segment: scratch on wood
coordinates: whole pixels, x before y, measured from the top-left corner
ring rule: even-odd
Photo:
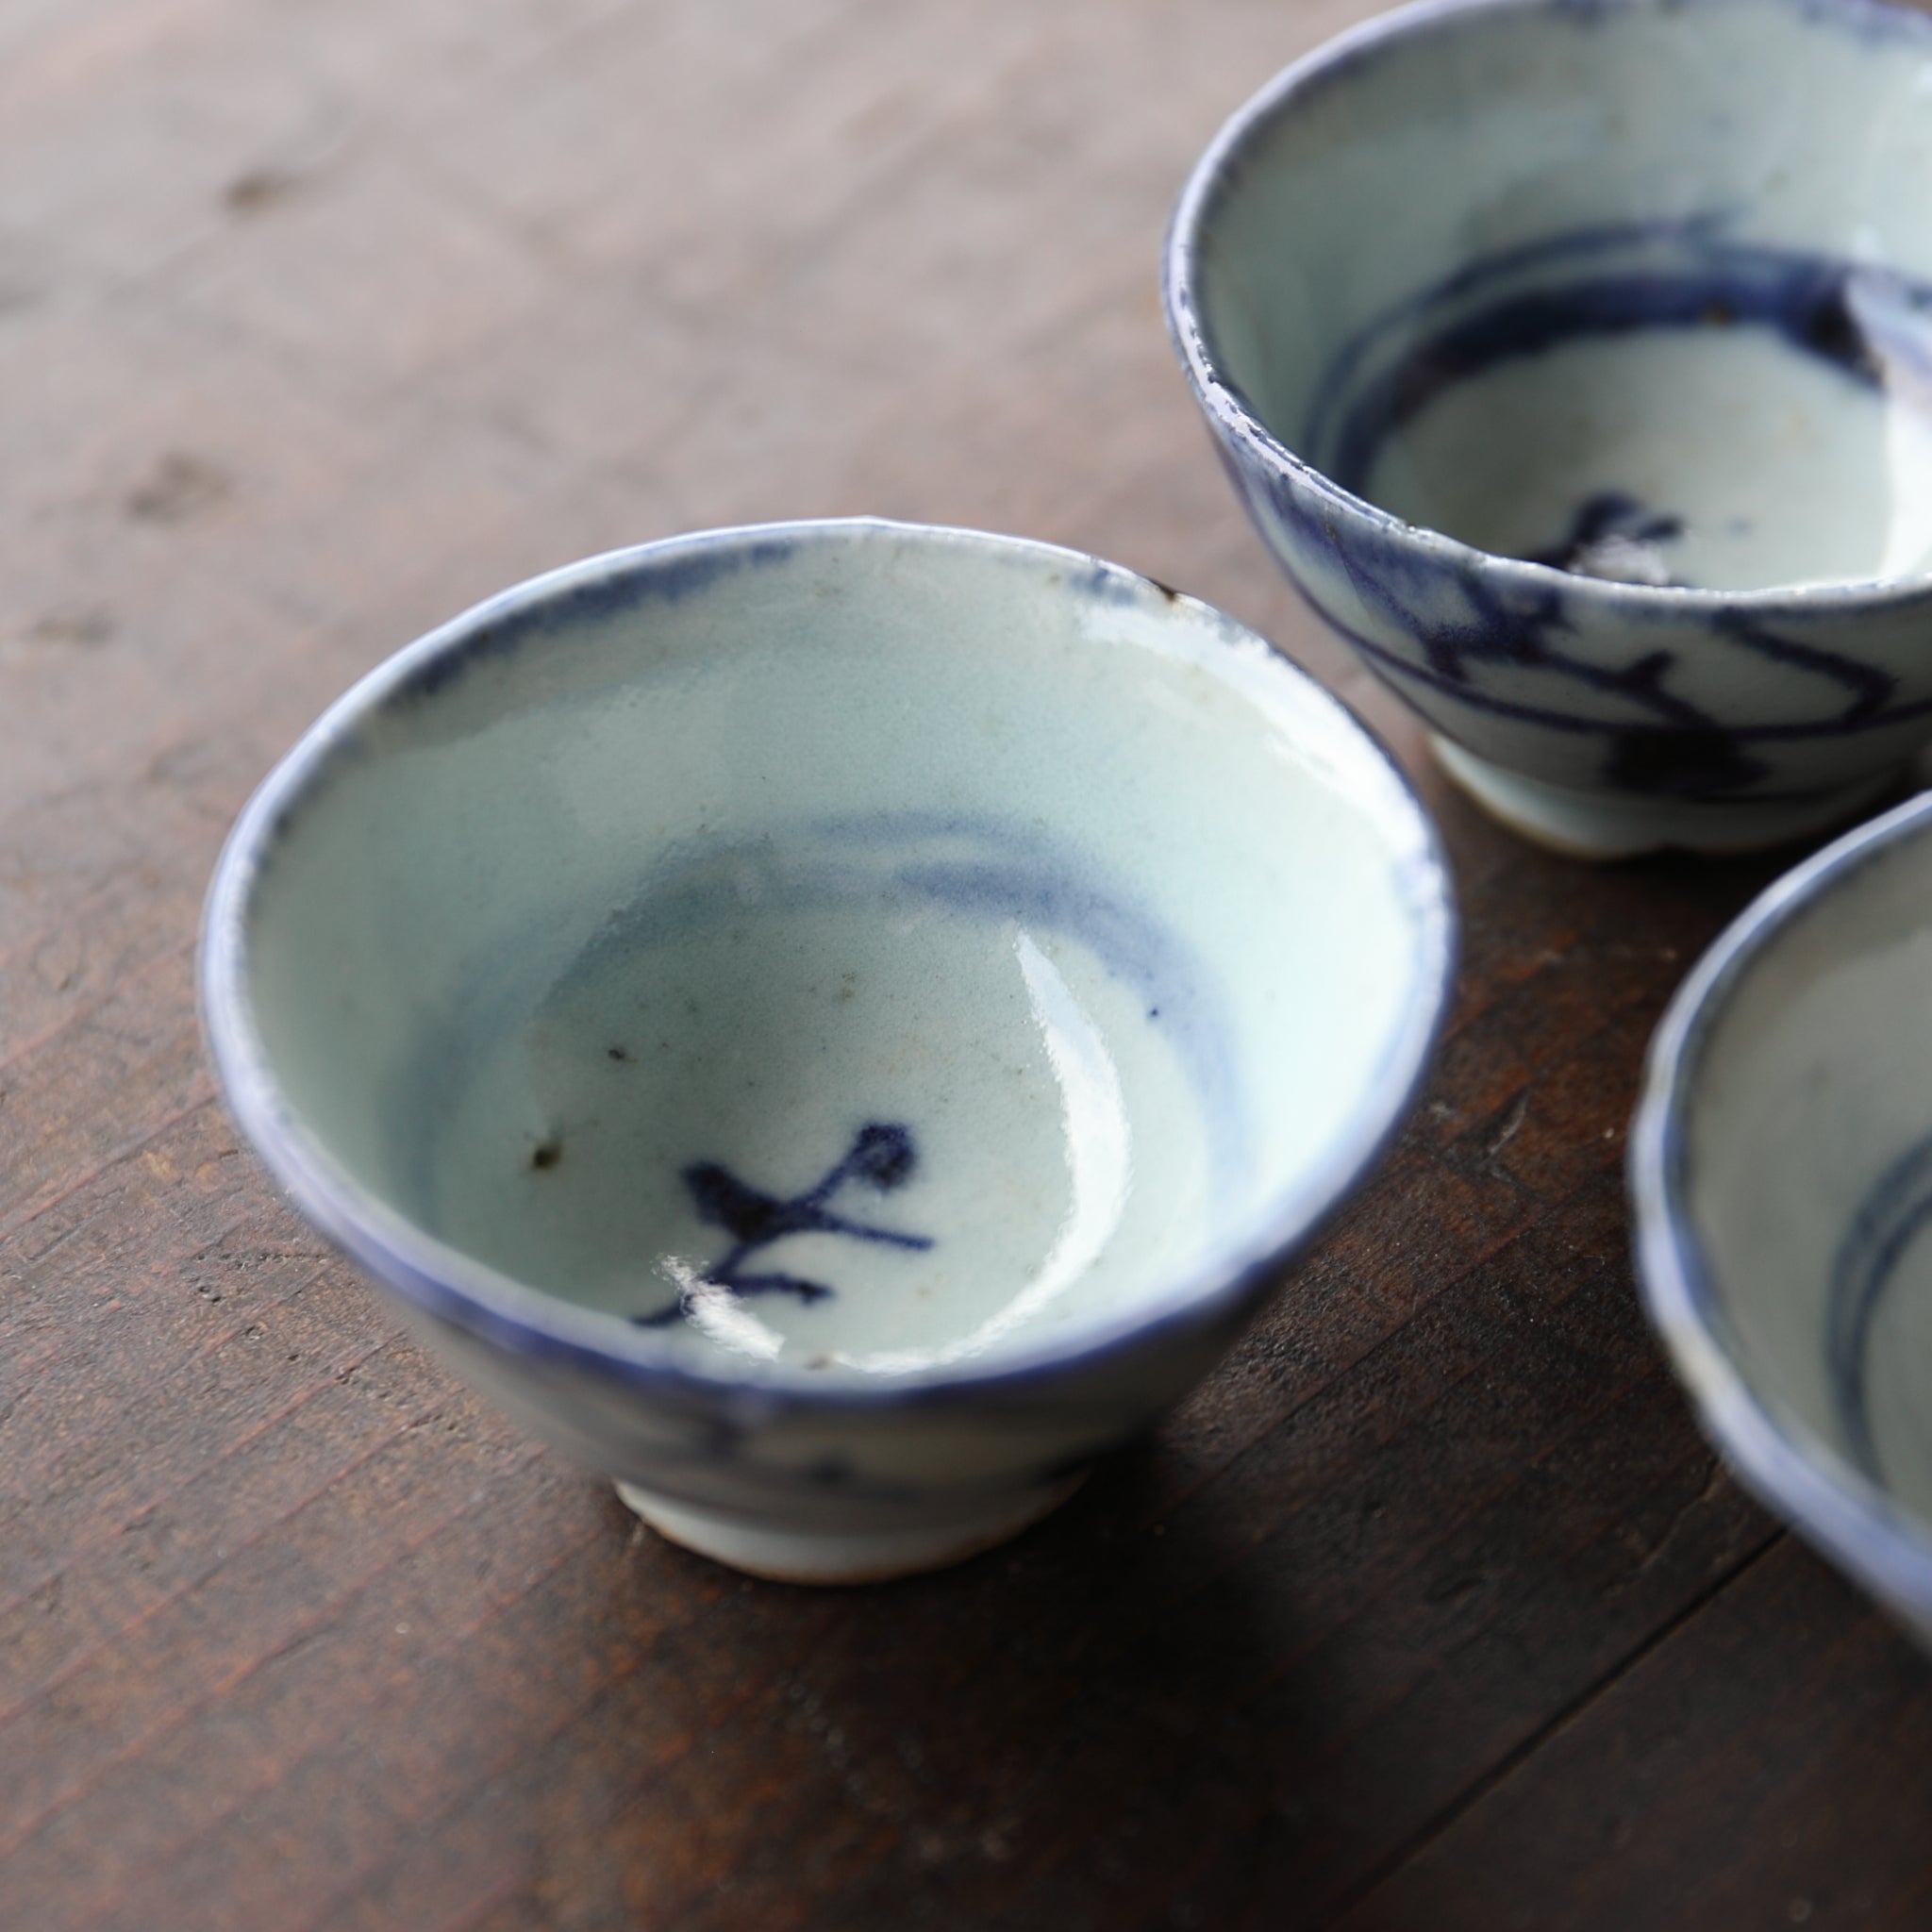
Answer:
[[[11,1241],[26,1226],[115,1168],[137,1158],[160,1138],[214,1102],[214,1092],[204,1079],[201,1094],[167,1115],[136,1140],[116,1149],[88,1171],[62,1186],[63,1177],[57,1177],[41,1195],[30,1200],[14,1218],[0,1224],[0,1241]]]
[[[1489,1143],[1487,1150],[1488,1158],[1494,1158],[1519,1132],[1526,1118],[1528,1107],[1528,1095],[1526,1091],[1519,1096],[1502,1128],[1494,1140]]]
[[[1721,1459],[1711,1457],[1704,1484],[1697,1492],[1674,1510],[1660,1533],[1646,1545],[1633,1531],[1626,1542],[1639,1558],[1632,1569],[1615,1582],[1613,1589],[1625,1588],[1654,1567],[1664,1555],[1679,1530],[1693,1514],[1716,1500],[1728,1484],[1728,1477]]]

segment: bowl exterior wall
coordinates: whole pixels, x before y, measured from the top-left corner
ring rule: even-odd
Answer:
[[[1932,731],[1932,591],[1829,602],[1794,597],[1784,607],[1707,598],[1646,597],[1588,579],[1498,562],[1423,532],[1391,525],[1215,422],[1226,470],[1268,549],[1316,614],[1436,732],[1485,760],[1541,782],[1619,800],[1765,807],[1768,816],[1904,765]]]
[[[1112,1352],[1085,1368],[927,1402],[816,1409],[762,1398],[749,1388],[709,1393],[640,1390],[589,1364],[516,1354],[403,1300],[398,1305],[425,1342],[458,1373],[536,1435],[588,1466],[661,1498],[801,1533],[886,1535],[1044,1491],[1135,1436],[1211,1369],[1242,1325],[1226,1321],[1140,1349]]]

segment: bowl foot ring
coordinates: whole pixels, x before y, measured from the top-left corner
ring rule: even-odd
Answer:
[[[645,1524],[671,1541],[731,1568],[770,1580],[800,1584],[850,1585],[878,1582],[953,1565],[1019,1535],[1066,1501],[1087,1477],[1084,1470],[1059,1481],[937,1522],[886,1529],[839,1530],[792,1528],[690,1505],[618,1481],[617,1494]]]

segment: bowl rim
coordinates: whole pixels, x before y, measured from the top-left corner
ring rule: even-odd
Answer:
[[[1763,9],[1774,3],[1808,21],[1874,27],[1932,46],[1932,17],[1889,0],[1413,0],[1345,29],[1291,62],[1229,116],[1198,158],[1177,198],[1162,247],[1161,287],[1169,336],[1199,406],[1221,440],[1319,499],[1324,507],[1430,556],[1441,567],[1534,593],[1555,581],[1643,620],[1733,609],[1754,615],[1881,609],[1932,601],[1932,564],[1911,575],[1735,590],[1651,585],[1591,577],[1484,550],[1430,527],[1407,522],[1333,480],[1268,428],[1217,357],[1202,314],[1197,269],[1203,239],[1240,157],[1310,91],[1420,32],[1449,29],[1467,19],[1519,13],[1551,13],[1587,20],[1616,11],[1685,14],[1729,6]]]
[[[1932,793],[1924,793],[1853,829],[1784,874],[1757,895],[1714,941],[1678,989],[1652,1038],[1627,1145],[1627,1183],[1633,1211],[1636,1273],[1642,1306],[1707,1434],[1749,1489],[1877,1593],[1922,1609],[1932,1607],[1932,1525],[1903,1508],[1782,1399],[1755,1388],[1740,1364],[1713,1270],[1690,1220],[1690,1116],[1703,1061],[1737,994],[1790,929],[1819,912],[1837,891],[1907,844],[1932,834]]]
[[[239,814],[215,866],[204,903],[197,989],[204,1038],[230,1112],[281,1190],[333,1243],[411,1307],[514,1355],[590,1368],[632,1386],[708,1405],[723,1400],[752,1415],[888,1408],[1011,1393],[1244,1315],[1365,1179],[1410,1112],[1432,1060],[1455,979],[1458,935],[1453,886],[1438,830],[1404,771],[1378,737],[1326,688],[1226,613],[1118,564],[1055,544],[972,530],[859,517],[740,525],[683,534],[597,555],[537,575],[478,603],[380,662],[336,700],[277,762]],[[1383,838],[1398,901],[1408,923],[1409,979],[1399,1022],[1376,1069],[1321,1158],[1262,1203],[1240,1239],[1215,1250],[1212,1262],[1125,1320],[1080,1325],[1056,1345],[1003,1352],[989,1364],[813,1384],[795,1372],[722,1369],[675,1358],[655,1332],[526,1285],[428,1234],[359,1186],[306,1127],[274,1074],[250,995],[249,920],[257,883],[270,850],[362,718],[425,672],[487,649],[505,621],[559,604],[574,593],[730,554],[768,557],[810,543],[836,548],[907,543],[1035,562],[1064,571],[1074,594],[1130,602],[1163,623],[1182,621],[1191,660],[1266,679],[1269,697],[1329,743],[1349,750],[1363,779],[1350,802]]]

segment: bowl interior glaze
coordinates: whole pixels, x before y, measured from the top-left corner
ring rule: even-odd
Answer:
[[[1385,755],[1339,705],[1219,614],[1112,567],[1039,545],[864,522],[722,534],[598,560],[499,599],[394,661],[326,720],[236,834],[259,851],[210,919],[245,1005],[236,1035],[288,1140],[351,1202],[466,1281],[500,1280],[611,1317],[611,1347],[709,1374],[831,1382],[956,1373],[1127,1330],[1247,1267],[1322,1211],[1369,1158],[1413,1090],[1447,983],[1450,915],[1427,823]]]
[[[1679,1178],[1690,1233],[1746,1380],[1932,1531],[1932,822],[1915,806],[1921,830],[1876,847],[1795,909],[1745,962],[1700,1030],[1685,1076]]]
[[[1912,578],[1932,571],[1932,21],[1858,0],[1505,0],[1406,8],[1310,57],[1243,110],[1208,158],[1207,200],[1193,209],[1197,315],[1215,371],[1290,453],[1388,514],[1491,553],[1622,581],[1729,591]]]

